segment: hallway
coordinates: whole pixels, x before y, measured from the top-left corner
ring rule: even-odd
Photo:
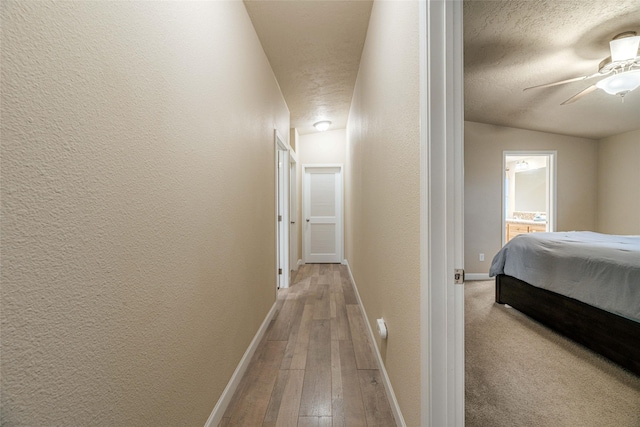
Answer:
[[[396,426],[390,407],[364,320],[346,266],[335,264],[308,264],[300,267],[289,288],[280,290],[278,296],[278,311],[271,323],[225,413],[219,426],[350,426]]]

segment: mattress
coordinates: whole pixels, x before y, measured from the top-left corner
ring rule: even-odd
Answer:
[[[518,235],[507,243],[494,258],[490,270],[490,276],[505,274],[519,279],[532,285],[558,293],[615,314],[640,322],[640,236],[629,236],[609,235],[592,232],[576,232],[536,233]]]

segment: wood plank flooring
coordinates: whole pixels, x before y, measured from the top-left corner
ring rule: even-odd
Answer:
[[[365,323],[346,267],[338,264],[308,264],[300,267],[292,281],[291,288],[279,290],[276,313],[229,405],[219,426],[274,426],[323,427],[396,426],[381,378],[373,348],[368,336]]]

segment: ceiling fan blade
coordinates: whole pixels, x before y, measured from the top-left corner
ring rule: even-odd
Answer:
[[[561,105],[564,105],[572,103],[577,101],[583,97],[589,94],[597,89],[597,85],[592,85],[570,98],[563,102]]]
[[[578,77],[569,79],[556,82],[539,85],[531,87],[528,87],[522,90],[525,91],[531,89],[550,87],[578,81],[584,80],[600,75],[599,73],[596,73],[591,75]]]

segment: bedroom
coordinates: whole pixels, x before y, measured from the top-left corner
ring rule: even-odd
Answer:
[[[601,233],[625,235],[640,235],[640,175],[636,164],[640,156],[640,96],[633,92],[623,100],[599,90],[566,105],[559,105],[588,87],[598,79],[579,81],[522,92],[524,88],[592,74],[597,71],[600,62],[609,55],[609,41],[618,34],[627,31],[640,32],[638,2],[486,2],[466,1],[465,6],[465,266],[468,279],[487,280],[492,258],[501,248],[502,209],[503,151],[555,151],[557,155],[557,231],[587,230]],[[475,296],[473,281],[464,288],[468,296]],[[515,331],[522,324],[511,319]],[[631,423],[622,421],[618,425],[636,425],[637,419]],[[467,334],[476,332],[467,326]],[[637,408],[637,384],[634,400]],[[510,386],[505,383],[501,394]],[[591,402],[592,407],[603,402]]]
[[[622,31],[640,31],[640,9],[636,1],[622,2],[562,2],[541,6],[538,2],[501,2],[465,1],[465,269],[468,276],[488,274],[491,258],[500,248],[502,150],[557,150],[557,231],[588,230],[616,234],[640,234],[640,192],[640,173],[635,164],[640,156],[640,96],[633,92],[623,100],[599,90],[571,104],[559,105],[594,82],[577,82],[523,92],[524,88],[596,72],[599,62],[609,54],[608,40]],[[484,262],[479,261],[479,252],[487,255]]]

